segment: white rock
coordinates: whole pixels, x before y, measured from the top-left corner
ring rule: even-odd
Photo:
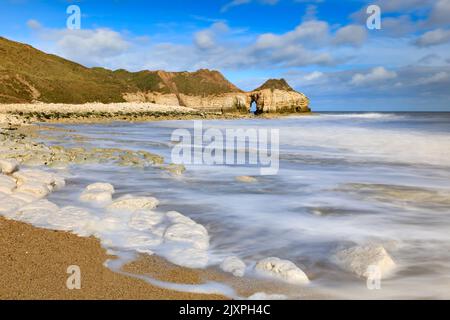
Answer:
[[[4,173],[5,174],[11,174],[18,170],[18,162],[15,160],[0,160],[0,172]]]
[[[50,192],[50,191],[47,185],[42,183],[36,182],[26,182],[18,187],[16,190],[17,192],[22,193],[30,194],[30,195],[41,199],[47,196]]]
[[[126,238],[126,243],[123,245],[127,248],[133,249],[139,252],[144,253],[153,254],[152,248],[159,246],[162,242],[162,241],[161,237],[156,236],[152,234],[148,234],[146,235],[131,235]]]
[[[142,231],[146,230],[150,230],[154,229],[154,227],[162,222],[164,218],[164,214],[148,210],[137,210],[132,216],[128,224],[128,226],[136,230]]]
[[[13,177],[17,179],[17,185],[20,186],[26,183],[40,183],[44,184],[48,186],[49,190],[56,190],[60,189],[65,186],[65,182],[63,178],[52,173],[41,170],[24,169],[13,174]]]
[[[110,192],[102,191],[86,191],[81,194],[79,199],[83,202],[93,203],[98,204],[103,204],[108,203],[112,201],[112,196]]]
[[[276,278],[288,283],[295,284],[308,284],[309,280],[306,274],[298,267],[292,262],[287,260],[283,260],[275,257],[270,257],[260,261],[256,264],[255,269],[259,274]]]
[[[113,210],[117,210],[134,211],[142,209],[154,209],[159,203],[158,199],[151,197],[140,197],[124,196],[114,201],[108,207],[108,209]]]
[[[209,260],[207,251],[194,248],[185,248],[178,246],[176,246],[171,249],[165,253],[164,257],[171,262],[178,265],[190,268],[203,268],[207,266]]]
[[[113,194],[115,193],[115,190],[113,185],[108,183],[95,183],[87,186],[86,189],[87,191],[106,192]]]
[[[382,245],[367,245],[365,246],[357,246],[338,252],[336,255],[337,262],[345,269],[356,274],[360,277],[364,277],[368,278],[374,270],[372,269],[375,268],[379,272],[382,278],[388,276],[394,271],[396,264]]]
[[[169,226],[164,234],[165,240],[183,242],[189,244],[194,248],[202,250],[207,250],[209,246],[209,238],[207,230],[203,226],[199,224],[188,224],[179,223]]]
[[[228,257],[224,259],[220,266],[223,271],[230,273],[237,277],[241,277],[244,276],[245,271],[246,267],[245,263],[240,259],[237,257],[232,256],[234,257]]]

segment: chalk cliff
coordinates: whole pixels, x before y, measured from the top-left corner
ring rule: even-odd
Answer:
[[[193,72],[142,71],[138,72],[130,72],[122,69],[113,71],[102,68],[88,68],[60,57],[42,52],[28,45],[16,42],[0,37],[0,103],[27,103],[34,102],[78,104],[92,102],[112,103],[117,102],[150,102],[166,105],[184,106],[204,111],[227,112],[249,112],[252,104],[256,103],[258,113],[272,113],[309,112],[309,99],[303,94],[295,91],[283,80],[269,80],[260,87],[250,92],[245,92],[230,82],[218,71],[203,69]]]

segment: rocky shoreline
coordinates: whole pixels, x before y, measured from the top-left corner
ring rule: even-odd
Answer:
[[[180,267],[180,272],[190,274],[194,268],[203,268],[207,266],[207,252],[209,245],[209,234],[206,228],[180,213],[174,211],[163,213],[155,211],[159,200],[150,196],[132,196],[114,197],[115,187],[108,183],[95,183],[86,186],[78,200],[108,213],[107,219],[100,220],[85,208],[73,206],[60,207],[46,198],[51,194],[65,187],[66,181],[64,174],[71,164],[113,163],[120,166],[151,167],[157,170],[164,170],[175,176],[183,173],[184,167],[164,163],[163,157],[145,151],[110,148],[93,148],[50,146],[37,142],[41,130],[56,130],[40,125],[26,125],[30,121],[19,114],[7,114],[0,123],[0,199],[2,203],[0,207],[1,224],[8,238],[2,247],[9,247],[8,256],[16,256],[9,244],[17,229],[26,228],[31,232],[42,233],[48,238],[48,230],[40,230],[34,227],[39,227],[80,236],[100,238],[104,228],[113,230],[116,223],[114,216],[119,210],[121,216],[129,216],[129,225],[138,235],[130,240],[129,247],[143,254],[149,254],[153,258],[153,251],[147,248],[164,243],[184,244],[181,251],[176,245],[161,259],[150,263],[161,277],[170,281],[163,270],[172,264],[183,265],[188,268]],[[225,282],[233,286],[239,296],[266,298],[282,298],[287,296],[273,295],[281,292],[286,293],[290,287],[297,292],[300,288],[304,296],[318,297],[318,293],[311,293],[307,286],[314,279],[292,262],[274,257],[266,258],[248,265],[237,256],[224,259],[219,268],[197,270],[197,284],[205,280]],[[374,265],[383,277],[393,272],[397,265],[382,246],[368,245],[363,247],[348,248],[335,255],[336,264],[362,278],[369,277],[367,269]],[[155,270],[149,270],[147,256],[123,267],[123,271],[129,271],[134,274],[155,274]],[[22,257],[17,257],[0,267],[8,272],[13,267],[11,263],[22,264]],[[6,298],[17,297],[17,293],[11,288],[0,294]],[[174,296],[170,294],[166,296],[155,296],[150,298],[160,299]],[[10,220],[33,224],[26,227]],[[29,295],[25,297],[40,298],[54,297]],[[114,247],[115,243],[106,242],[102,245]],[[92,246],[100,246],[100,241],[96,239]],[[260,275],[258,281],[253,280],[255,275]],[[93,297],[88,294],[79,298]],[[65,293],[56,297],[67,297]],[[129,292],[120,298],[128,297]],[[187,297],[181,294],[180,299]],[[217,295],[211,298],[221,298]]]

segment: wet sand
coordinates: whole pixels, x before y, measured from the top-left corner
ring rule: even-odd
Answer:
[[[171,291],[153,286],[144,281],[116,273],[106,268],[103,264],[106,260],[115,258],[106,254],[96,238],[82,238],[66,232],[39,229],[27,224],[7,220],[0,217],[0,282],[0,299],[138,299],[168,299],[172,300],[193,299],[226,299],[226,297],[215,295],[204,295]],[[158,262],[158,258],[152,258],[151,269],[157,273],[163,274],[167,281],[181,282],[194,284],[202,282],[202,272],[174,266],[176,272],[166,271],[167,263]],[[69,265],[79,265],[81,272],[81,289],[69,290],[66,286],[67,279],[70,275],[66,273]]]

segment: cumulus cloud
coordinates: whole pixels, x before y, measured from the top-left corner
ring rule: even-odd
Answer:
[[[384,81],[393,79],[397,77],[397,73],[393,71],[388,70],[383,67],[374,67],[370,72],[365,74],[359,73],[356,74],[352,77],[351,84],[359,86],[362,85],[369,85],[375,83],[379,83]]]
[[[229,28],[227,24],[223,22],[215,22],[210,28],[202,30],[194,34],[194,43],[199,49],[206,50],[214,49],[216,46],[216,36],[228,32]]]
[[[126,53],[131,46],[130,42],[124,38],[122,34],[113,30],[106,28],[73,30],[65,29],[55,29],[47,28],[34,20],[29,20],[26,25],[33,30],[38,32],[39,37],[53,53],[89,66],[98,65],[105,65],[107,60],[118,57],[122,54]]]
[[[361,46],[365,41],[367,37],[367,33],[366,28],[358,25],[349,25],[339,29],[336,33],[335,37],[333,42],[338,45],[342,45]]]
[[[291,45],[296,44],[301,44],[310,47],[326,44],[330,38],[328,22],[322,21],[312,20],[304,22],[297,26],[294,30],[278,35],[271,33],[263,34],[258,37],[256,43],[256,47],[263,49],[265,48]]]
[[[418,38],[415,42],[416,45],[422,47],[426,47],[443,44],[449,42],[450,42],[450,30],[438,29],[435,30],[427,32]]]

